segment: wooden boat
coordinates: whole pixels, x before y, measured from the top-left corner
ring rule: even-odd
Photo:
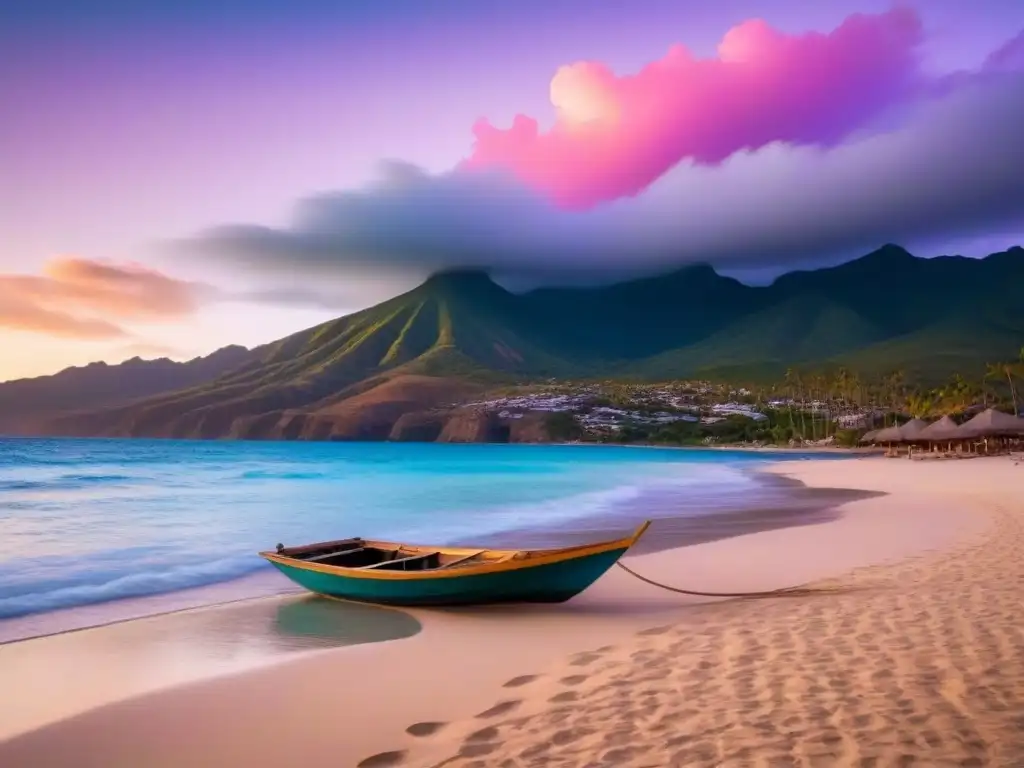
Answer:
[[[644,533],[651,523],[645,522],[630,537],[593,544],[546,550],[505,550],[418,546],[353,538],[287,548],[279,544],[276,552],[265,551],[258,553],[292,580],[314,593],[356,601],[401,606],[430,606],[484,604],[506,602],[563,602],[582,592],[610,568]]]

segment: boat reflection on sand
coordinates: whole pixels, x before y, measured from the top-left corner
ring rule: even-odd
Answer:
[[[309,596],[281,603],[277,608],[273,623],[274,633],[283,642],[305,649],[353,645],[405,638],[416,634],[422,626],[414,617],[402,611],[365,604],[336,601],[317,596]]]

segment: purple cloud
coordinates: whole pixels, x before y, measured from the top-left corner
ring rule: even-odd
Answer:
[[[378,183],[361,190],[320,195],[300,203],[291,227],[234,225],[216,228],[183,243],[192,253],[263,271],[342,275],[370,270],[407,282],[444,267],[480,267],[498,276],[530,282],[597,280],[662,271],[690,262],[706,261],[726,269],[769,269],[811,265],[861,253],[887,242],[940,248],[942,243],[1024,229],[1024,72],[1014,65],[1018,41],[1003,47],[982,71],[949,79],[915,102],[894,108],[875,124],[834,147],[798,147],[775,142],[757,151],[737,152],[716,167],[680,163],[641,194],[582,211],[561,210],[511,176],[493,172],[430,174],[402,162],[385,163]]]

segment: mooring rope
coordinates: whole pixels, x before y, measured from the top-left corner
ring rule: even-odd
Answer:
[[[822,587],[796,586],[764,591],[744,592],[709,592],[690,590],[674,587],[648,578],[627,567],[621,561],[615,561],[618,566],[636,578],[648,584],[671,592],[693,596],[732,598],[774,597],[792,597],[835,592],[836,588]]]

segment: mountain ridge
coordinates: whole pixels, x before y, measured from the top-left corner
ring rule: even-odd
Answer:
[[[1024,250],[1016,248],[980,259],[957,257],[917,258],[899,246],[889,245],[835,267],[786,273],[766,286],[750,286],[699,263],[662,275],[589,288],[540,288],[518,294],[507,291],[482,270],[448,270],[431,276],[420,285],[377,305],[298,332],[248,352],[240,364],[211,378],[128,402],[109,402],[50,420],[43,430],[52,434],[173,437],[286,436],[301,413],[303,434],[325,439],[377,439],[387,431],[379,419],[371,428],[350,408],[337,405],[357,396],[390,418],[440,406],[441,380],[456,393],[502,383],[555,378],[619,378],[640,380],[736,376],[778,378],[790,366],[850,366],[874,376],[902,367],[911,379],[928,380],[1016,352],[1024,340]],[[380,406],[379,399],[401,390],[402,407]],[[409,394],[418,386],[424,390],[421,399]],[[400,388],[392,380],[410,376]],[[384,384],[391,388],[363,396]]]
[[[86,408],[97,408],[120,402],[129,402],[209,381],[251,360],[255,351],[239,345],[229,345],[206,355],[179,362],[164,357],[148,360],[136,356],[117,364],[95,362],[82,366],[72,366],[48,375],[0,382],[0,434],[33,434],[37,432],[40,418],[47,419],[61,413]]]

